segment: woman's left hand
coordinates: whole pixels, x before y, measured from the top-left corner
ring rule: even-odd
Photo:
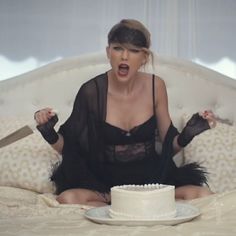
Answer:
[[[216,125],[216,118],[214,114],[211,110],[206,110],[202,112],[199,112],[199,115],[208,121],[208,123],[210,127],[210,128],[214,128]]]
[[[187,123],[183,130],[182,131],[179,135],[178,139],[177,139],[179,146],[184,147],[189,144],[194,137],[199,134],[206,130],[215,127],[216,123],[216,121],[215,116],[213,112],[209,110],[205,110],[207,111],[196,113],[194,114]]]

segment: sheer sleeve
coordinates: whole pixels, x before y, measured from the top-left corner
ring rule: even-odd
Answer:
[[[80,89],[76,97],[71,115],[67,120],[60,128],[58,132],[62,134],[64,139],[64,146],[62,151],[62,155],[63,159],[61,164],[57,170],[53,173],[52,179],[55,183],[57,188],[57,192],[61,192],[66,189],[73,188],[83,188],[95,190],[97,191],[108,192],[109,188],[103,183],[100,177],[94,170],[94,165],[91,161],[90,157],[91,153],[90,149],[92,145],[89,138],[89,132],[90,128],[89,127],[91,120],[90,116],[94,111],[90,108],[90,103],[95,104],[90,100],[96,97],[91,88],[85,83]]]
[[[173,160],[174,153],[173,146],[173,140],[175,136],[179,134],[178,130],[174,127],[172,123],[171,124],[168,129],[163,145],[162,154],[162,162],[160,166],[160,174],[161,172],[160,178],[160,182],[174,185],[177,187],[187,185],[193,185],[202,186],[203,184],[207,184],[207,173],[205,170],[199,163],[195,162],[190,163],[179,167],[178,168]]]

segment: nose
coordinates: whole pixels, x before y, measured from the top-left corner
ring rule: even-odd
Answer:
[[[122,51],[122,60],[127,60],[128,58],[128,51],[129,50],[125,49],[123,50]]]

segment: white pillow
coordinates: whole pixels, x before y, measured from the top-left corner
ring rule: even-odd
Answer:
[[[27,137],[16,142],[10,145],[0,148],[0,186],[7,186],[16,187],[35,191],[41,193],[54,192],[55,188],[53,184],[50,180],[51,173],[53,168],[60,160],[60,155],[50,147],[50,145],[46,143],[38,131],[36,131]],[[19,128],[32,122],[32,120],[21,117],[8,117],[6,118],[0,118],[0,139]]]
[[[208,177],[208,183],[213,192],[221,192],[229,190],[236,189],[236,127],[228,124],[218,122],[215,128],[206,131],[195,137],[189,145],[185,147],[184,152],[185,163],[188,163],[196,161],[206,168],[209,174]],[[184,120],[185,124],[188,119],[185,115]]]

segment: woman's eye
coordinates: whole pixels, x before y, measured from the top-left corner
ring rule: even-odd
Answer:
[[[130,49],[129,48],[130,52],[136,53],[139,53],[141,51],[138,49]]]
[[[122,50],[122,47],[116,46],[114,46],[113,49],[118,51]]]

